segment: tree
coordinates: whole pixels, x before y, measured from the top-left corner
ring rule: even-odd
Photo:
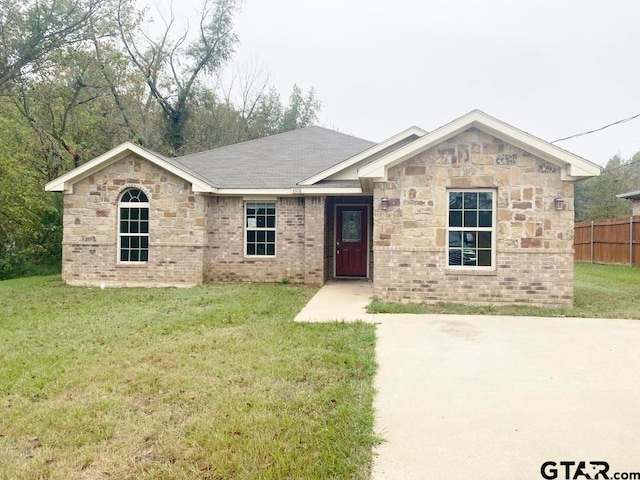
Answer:
[[[640,189],[640,151],[629,160],[625,160],[618,154],[610,159],[600,176],[577,182],[575,186],[575,201],[576,221],[596,220],[631,215],[632,209],[631,203],[627,200],[617,198],[615,195]]]
[[[205,73],[216,73],[231,58],[238,40],[233,30],[233,17],[237,9],[237,0],[205,0],[200,19],[198,37],[187,45],[187,31],[176,41],[171,40],[170,35],[175,19],[173,12],[165,23],[164,34],[158,39],[154,40],[145,34],[137,35],[125,28],[128,22],[125,9],[119,9],[118,22],[123,43],[131,59],[142,74],[153,98],[158,102],[164,114],[165,120],[164,138],[172,155],[179,155],[186,143],[185,130],[192,108],[191,102],[199,77]],[[137,44],[146,43],[146,48],[138,48]]]
[[[0,0],[0,87],[20,77],[35,73],[38,69],[38,65],[51,53],[63,47],[77,44],[85,39],[91,20],[107,14],[112,6],[101,0]]]

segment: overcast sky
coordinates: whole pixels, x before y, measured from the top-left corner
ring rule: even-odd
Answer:
[[[313,86],[323,105],[319,124],[369,140],[380,141],[414,124],[430,131],[476,108],[548,141],[606,125],[640,113],[640,0],[539,0],[526,2],[515,0],[392,0],[246,0],[235,22],[240,41],[235,60],[240,64],[261,63],[281,95],[286,98],[295,82],[306,90]],[[618,152],[627,159],[640,149],[640,118],[604,131],[556,144],[601,165]]]

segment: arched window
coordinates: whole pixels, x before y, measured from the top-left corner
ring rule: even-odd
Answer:
[[[119,258],[120,262],[147,262],[149,250],[149,204],[148,199],[145,193],[138,189],[133,188],[125,191],[122,196],[119,203],[119,229],[118,233],[119,247]]]

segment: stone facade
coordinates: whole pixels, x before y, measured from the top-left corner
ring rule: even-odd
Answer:
[[[573,297],[573,182],[561,180],[561,169],[477,129],[470,129],[388,170],[386,182],[376,183],[374,189],[374,288],[376,297],[387,301],[416,302],[460,301],[479,304],[521,303],[543,305],[571,305]],[[489,270],[450,268],[447,261],[448,190],[491,188],[497,196],[495,236],[495,267]],[[554,199],[560,196],[564,199],[563,210],[555,210]],[[383,197],[388,199],[387,211],[379,208]]]
[[[74,184],[72,193],[66,194],[64,199],[63,238],[63,280],[73,285],[141,286],[191,286],[202,282],[203,275],[204,227],[205,198],[200,195],[194,195],[189,183],[146,161],[131,155]],[[118,203],[123,192],[132,187],[141,189],[148,197],[150,205],[149,220],[149,261],[145,263],[118,263],[117,235],[118,227]]]

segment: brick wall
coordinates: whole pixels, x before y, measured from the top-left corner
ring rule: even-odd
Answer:
[[[480,304],[523,303],[543,305],[571,305],[573,297],[573,183],[561,180],[560,168],[476,129],[471,129],[388,170],[386,182],[374,184],[374,258],[375,270],[374,289],[377,297],[390,301],[415,302],[460,301]],[[496,267],[490,271],[452,269],[448,267],[446,258],[448,189],[470,189],[474,188],[494,188],[497,194]],[[554,200],[559,195],[566,200],[562,211],[555,210]],[[387,211],[380,209],[381,197],[390,199]]]
[[[212,197],[207,200],[207,234],[204,277],[206,281],[236,281],[277,282],[285,280],[296,283],[323,284],[325,275],[324,264],[324,227],[325,197],[279,197],[276,201],[276,255],[272,257],[245,257],[244,222],[244,200],[239,197]]]
[[[63,280],[73,285],[144,286],[191,286],[202,282],[202,273],[204,242],[204,197],[192,193],[188,183],[146,161],[131,155],[76,183],[71,194],[65,194],[64,200],[63,265]],[[123,191],[131,186],[145,191],[150,203],[149,220],[149,261],[144,264],[119,263],[117,239],[118,202]]]

